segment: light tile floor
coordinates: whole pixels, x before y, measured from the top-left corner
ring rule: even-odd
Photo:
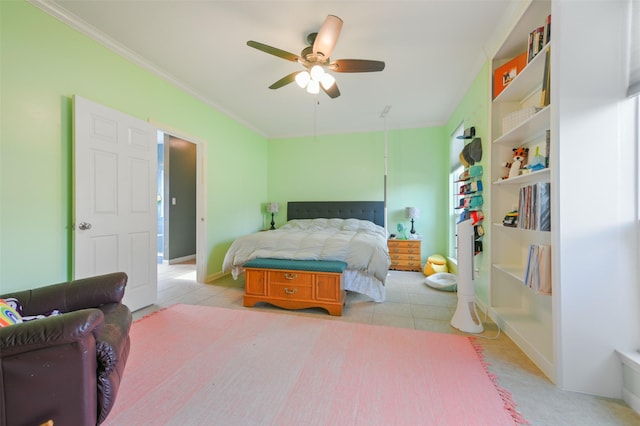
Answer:
[[[207,284],[196,283],[195,263],[174,265],[159,265],[158,278],[158,298],[157,303],[134,313],[134,320],[175,303],[215,306],[236,309],[250,309],[281,312],[285,314],[313,316],[331,320],[356,322],[467,335],[450,326],[449,322],[455,310],[457,299],[456,294],[432,289],[424,284],[424,276],[420,273],[391,271],[387,281],[387,300],[383,303],[375,303],[365,296],[349,292],[342,317],[329,316],[323,309],[308,309],[297,311],[289,311],[263,304],[248,308],[241,306],[245,279],[241,276],[236,282],[229,275]],[[478,340],[483,347],[490,371],[497,375],[500,386],[509,391],[517,405],[518,410],[531,425],[568,426],[640,425],[640,415],[636,413],[622,401],[560,390],[550,382],[504,333],[498,333],[497,326],[481,313],[485,331]]]

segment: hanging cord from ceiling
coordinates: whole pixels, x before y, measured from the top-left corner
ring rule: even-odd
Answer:
[[[314,143],[317,142],[317,118],[319,105],[320,103],[318,99],[317,95],[314,95],[314,116],[313,129]]]
[[[387,116],[391,108],[391,105],[386,105],[379,116],[384,119],[384,180],[383,184],[384,206],[384,226],[388,233],[387,214],[387,187],[388,165],[388,133]]]

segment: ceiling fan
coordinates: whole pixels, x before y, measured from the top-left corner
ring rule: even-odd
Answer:
[[[295,81],[301,87],[306,88],[309,93],[319,93],[320,88],[333,99],[341,95],[333,76],[324,70],[346,73],[373,72],[382,71],[386,64],[381,61],[354,59],[339,59],[331,61],[330,56],[337,42],[343,23],[342,19],[333,15],[328,15],[318,33],[312,33],[307,36],[308,46],[303,49],[300,56],[265,44],[250,40],[247,45],[267,53],[302,65],[305,69],[301,71],[296,71],[287,75],[269,86],[270,89],[277,89]]]

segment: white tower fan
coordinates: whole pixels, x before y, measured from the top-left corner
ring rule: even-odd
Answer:
[[[456,310],[451,320],[450,324],[454,327],[462,331],[472,333],[479,333],[483,332],[483,326],[480,320],[476,309],[475,300],[474,261],[474,234],[472,220],[468,219],[459,223],[457,227],[457,247],[458,255],[457,294],[458,300]]]

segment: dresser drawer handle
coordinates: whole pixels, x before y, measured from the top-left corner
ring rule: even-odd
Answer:
[[[287,280],[293,280],[297,278],[299,276],[296,274],[288,273],[284,273],[286,274],[284,275]]]
[[[296,293],[297,292],[297,288],[290,289],[285,287],[284,290],[285,293],[291,295]]]

